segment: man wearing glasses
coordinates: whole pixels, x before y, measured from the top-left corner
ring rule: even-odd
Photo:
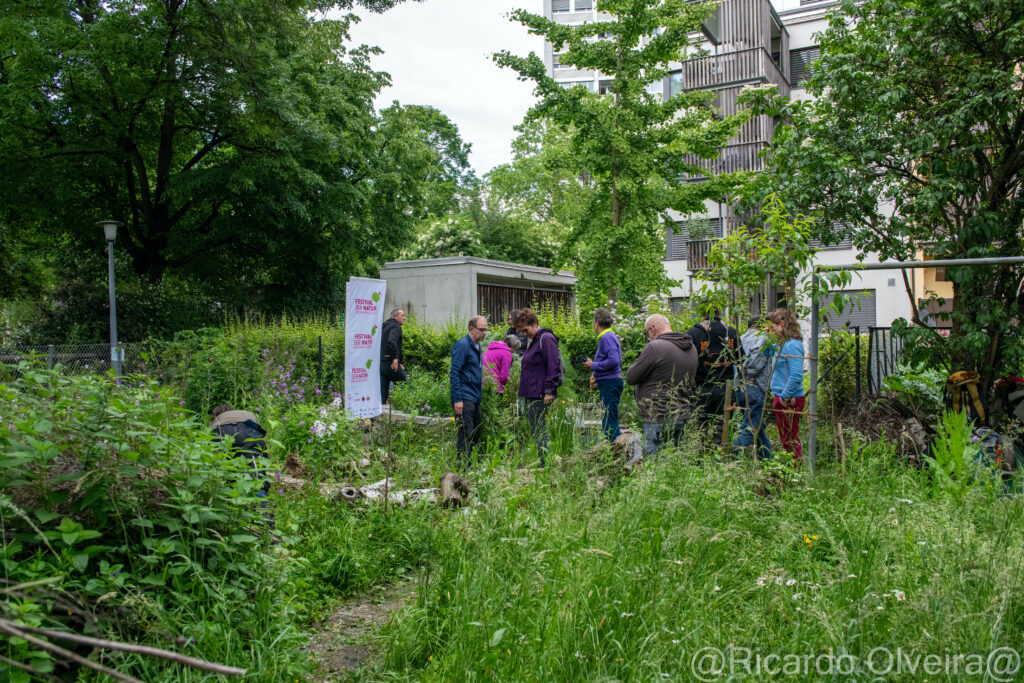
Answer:
[[[468,322],[468,333],[454,344],[451,351],[450,394],[458,430],[457,447],[460,467],[467,470],[470,465],[472,450],[478,443],[480,434],[482,387],[482,356],[480,344],[488,332],[488,321],[482,316],[474,316]]]

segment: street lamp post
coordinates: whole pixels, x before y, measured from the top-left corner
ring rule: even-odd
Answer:
[[[121,222],[113,220],[97,221],[97,227],[102,227],[108,247],[108,273],[110,316],[110,336],[111,358],[117,376],[122,374],[122,359],[118,345],[117,331],[115,285],[114,272],[114,244],[118,227],[125,225]]]

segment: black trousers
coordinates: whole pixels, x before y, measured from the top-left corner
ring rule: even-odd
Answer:
[[[481,403],[464,399],[462,415],[455,417],[458,430],[457,439],[457,445],[459,464],[462,469],[467,469],[472,463],[472,450],[479,443],[482,418]]]
[[[397,370],[393,371],[388,367],[380,371],[381,404],[387,403],[390,393],[391,383],[405,381],[408,376],[405,370],[401,367]]]
[[[532,434],[538,449],[539,463],[540,467],[545,467],[545,459],[550,449],[550,439],[546,424],[546,414],[548,406],[542,398],[525,398],[526,417]]]

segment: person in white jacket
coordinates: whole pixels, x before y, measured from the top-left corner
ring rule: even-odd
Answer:
[[[740,429],[733,443],[733,447],[744,448],[757,444],[757,456],[761,461],[772,458],[772,444],[766,432],[764,409],[772,369],[773,347],[763,329],[764,321],[758,315],[749,319],[748,328],[741,338],[743,357],[742,365],[736,368],[737,379],[739,387],[735,395],[735,405],[742,411],[742,419]]]

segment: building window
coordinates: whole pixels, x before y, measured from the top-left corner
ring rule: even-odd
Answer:
[[[593,0],[575,0],[575,11],[587,11],[593,9]]]
[[[809,246],[818,250],[843,250],[852,248],[852,239],[846,229],[837,221],[832,221],[830,232],[835,238],[827,242],[817,239],[810,239]]]
[[[812,71],[813,62],[820,57],[820,48],[817,46],[812,46],[795,50],[790,50],[790,82],[793,88],[801,87],[808,79]]]
[[[554,53],[552,57],[552,69],[556,70],[564,68],[570,68],[566,65],[561,65],[560,60],[561,55]]]
[[[570,6],[571,0],[552,0],[552,13],[563,13],[571,11],[571,7]]]
[[[675,96],[683,91],[682,84],[682,74],[680,70],[669,74],[669,87],[668,89],[669,97]]]
[[[570,89],[579,86],[585,87],[588,91],[593,92],[594,90],[594,84],[592,80],[578,80],[576,81],[569,81],[559,82],[560,86],[565,89]]]
[[[602,95],[613,94],[612,86],[613,80],[602,80],[599,84],[598,94]]]
[[[687,248],[688,234],[682,221],[666,226],[666,253],[665,260],[682,260],[687,258]]]
[[[870,290],[831,290],[820,304],[822,312],[824,327],[831,330],[856,327],[863,329],[876,326],[876,290]],[[843,297],[843,311],[838,314],[829,308],[839,295]]]
[[[689,312],[689,297],[671,297],[669,300],[670,312],[673,314],[683,314]]]

